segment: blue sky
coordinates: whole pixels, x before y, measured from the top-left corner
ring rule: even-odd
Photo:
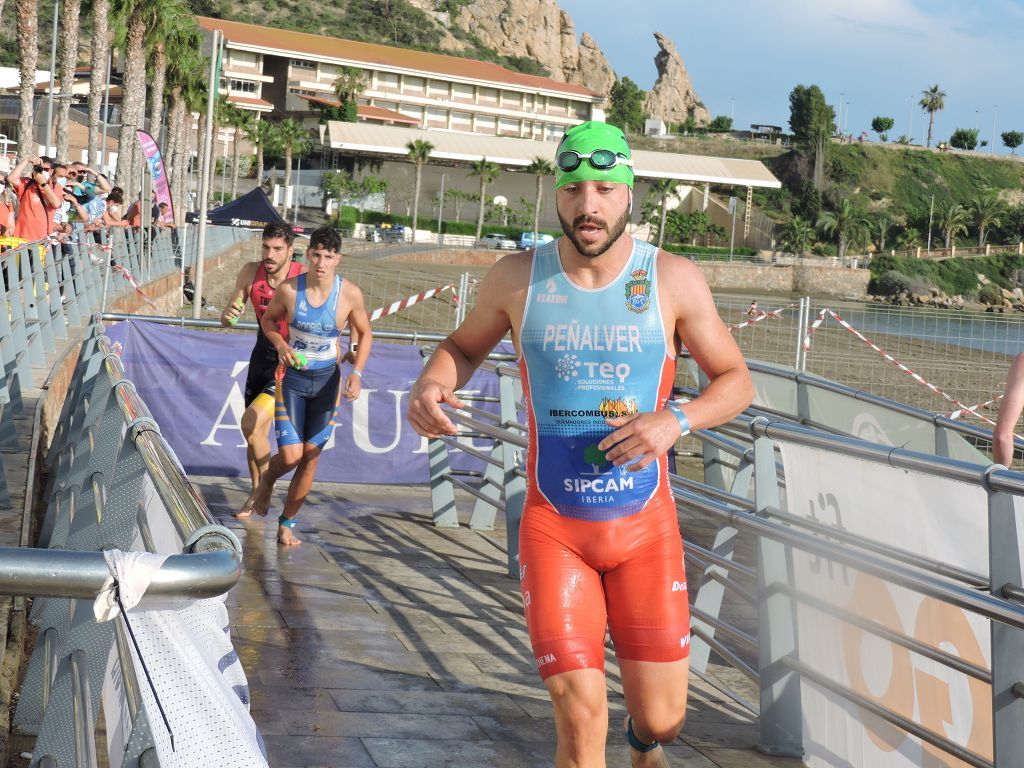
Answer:
[[[737,128],[764,122],[788,127],[788,94],[795,84],[818,84],[838,114],[842,98],[842,119],[848,132],[868,131],[875,114],[895,118],[892,139],[912,131],[914,140],[923,143],[928,117],[917,105],[923,90],[937,83],[946,94],[946,109],[936,115],[935,140],[945,140],[956,127],[979,128],[979,139],[991,140],[994,123],[996,153],[1007,153],[998,134],[1006,130],[1024,130],[1024,102],[1021,97],[1024,50],[1019,37],[1024,28],[1024,0],[846,0],[732,0],[727,3],[687,0],[640,0],[625,4],[608,0],[558,0],[574,21],[578,35],[587,30],[598,43],[619,77],[628,76],[644,89],[652,87],[657,75],[653,60],[658,49],[652,33],[660,31],[672,40],[685,62],[697,92],[713,115],[733,113]]]

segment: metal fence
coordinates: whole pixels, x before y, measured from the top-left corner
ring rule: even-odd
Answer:
[[[684,441],[683,447],[696,441],[732,457],[734,471],[725,485],[713,470],[702,481],[672,473],[670,478],[680,509],[692,601],[691,671],[759,718],[759,748],[768,754],[802,756],[807,702],[801,700],[801,683],[811,683],[945,755],[982,768],[1018,764],[1024,744],[1024,600],[1020,540],[1014,506],[1024,500],[1024,475],[980,464],[853,439],[789,422],[745,415],[716,431],[702,430]],[[785,466],[779,463],[779,449],[786,444],[807,446],[841,457],[899,469],[918,478],[941,477],[982,489],[987,496],[989,558],[985,574],[967,571],[817,520],[787,506]],[[796,632],[798,606],[826,612],[866,633],[991,688],[993,748],[991,759],[937,729],[919,712],[912,717],[825,675],[801,658]],[[497,414],[471,407],[449,414],[464,432],[493,440],[492,450],[474,452],[487,466],[477,478],[460,477],[450,471],[449,452],[466,448],[454,437],[428,441],[435,525],[459,526],[454,490],[464,490],[476,498],[469,525],[489,529],[499,511],[506,517],[509,575],[518,574],[518,531],[525,495],[524,451],[526,443],[517,368],[501,364],[492,366],[501,379],[501,404]],[[797,552],[848,568],[984,618],[991,626],[991,664],[981,667],[950,642],[931,646],[902,631],[801,592],[793,578],[793,562]],[[754,685],[756,701],[716,672],[724,667],[733,667]],[[841,761],[854,758],[842,733],[833,742],[817,745]],[[696,516],[713,523],[711,535],[687,535]],[[894,412],[905,410],[893,402]]]
[[[721,317],[731,328],[746,358],[794,367],[873,394],[989,426],[994,420],[1010,363],[1015,354],[1024,350],[1024,323],[1014,315],[925,308],[901,308],[872,303],[855,303],[817,299],[759,298],[760,311],[766,315],[758,319],[746,315],[750,300],[719,296],[716,300]]]

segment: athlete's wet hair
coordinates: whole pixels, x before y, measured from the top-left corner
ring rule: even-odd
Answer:
[[[331,226],[324,226],[315,230],[310,236],[309,251],[321,246],[332,252],[339,253],[341,250],[341,238],[339,232]]]
[[[265,240],[280,238],[284,240],[288,246],[292,246],[295,239],[295,234],[292,228],[288,223],[282,221],[268,223],[264,228],[262,234],[262,239]]]

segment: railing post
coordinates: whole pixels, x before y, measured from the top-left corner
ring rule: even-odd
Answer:
[[[430,489],[434,524],[438,527],[458,528],[459,525],[454,495],[454,487],[448,479],[450,468],[447,443],[439,439],[429,439],[428,444],[428,460]]]
[[[1024,683],[1024,632],[994,620],[991,624],[992,694],[994,765],[998,766],[1018,764],[1024,754],[1024,698],[1021,693]],[[1024,504],[1014,503],[1021,498],[1008,493],[989,489],[988,507],[989,517],[989,554],[991,595],[1004,600],[1003,587],[1009,585],[1020,588],[1024,581],[1021,562],[1023,528],[1018,524],[1018,516],[1024,516]],[[989,467],[988,473],[1000,469],[999,464]]]
[[[502,457],[504,478],[507,547],[508,555],[508,576],[519,579],[519,533],[526,492],[526,481],[519,471],[523,466],[520,453],[514,446],[506,443],[503,447]],[[518,404],[521,397],[521,383],[518,378],[504,373],[498,367],[501,427],[510,431],[512,423],[518,423]]]
[[[776,585],[791,586],[791,553],[788,545],[763,537],[758,538],[756,567],[757,577],[759,641],[760,710],[759,725],[760,733],[758,749],[766,754],[799,758],[803,755],[802,714],[799,676],[784,665],[786,657],[798,658],[795,604]],[[756,513],[764,516],[767,510],[779,508],[780,500],[776,471],[774,443],[764,430],[769,421],[761,416],[752,422],[751,429],[754,439],[754,459],[755,463],[754,496]]]
[[[479,490],[487,500],[478,497],[474,505],[469,524],[470,529],[481,530],[493,530],[498,507],[502,496],[502,487],[503,473],[502,468],[495,464],[486,463],[482,480]],[[491,458],[502,462],[503,453],[511,448],[499,440],[495,440],[490,453]]]
[[[45,287],[46,304],[48,323],[51,335],[55,339],[67,339],[67,325],[62,304],[63,285],[60,280],[60,272],[64,267],[62,250],[59,244],[52,243],[42,247],[47,253],[46,265],[42,268]]]

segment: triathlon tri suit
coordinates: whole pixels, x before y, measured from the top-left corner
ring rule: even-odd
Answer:
[[[275,429],[278,446],[306,443],[322,448],[331,434],[340,393],[339,345],[338,340],[340,330],[337,326],[336,315],[341,289],[342,279],[336,275],[329,298],[322,304],[315,307],[310,304],[306,291],[306,274],[298,275],[294,314],[288,328],[290,348],[296,353],[301,353],[308,363],[301,369],[287,368],[276,396]]]
[[[662,662],[681,660],[689,655],[689,613],[681,538],[664,455],[641,471],[612,466],[597,444],[612,431],[604,418],[662,410],[671,392],[676,364],[673,345],[666,336],[657,293],[656,247],[635,240],[631,255],[620,276],[600,290],[574,286],[562,269],[555,240],[536,250],[520,336],[520,364],[529,417],[528,486],[520,533],[520,574],[526,620],[541,677],[582,668],[604,669],[604,643],[607,626],[620,659]]]
[[[276,384],[275,373],[278,363],[277,351],[259,326],[255,343],[251,353],[244,393],[244,401],[247,409],[261,394],[267,394],[272,403]],[[267,273],[262,261],[258,267],[248,295],[259,325],[276,291],[269,283]],[[302,264],[291,261],[285,280],[298,276],[302,270]],[[278,330],[284,338],[288,338],[288,325],[283,319],[278,322]]]

